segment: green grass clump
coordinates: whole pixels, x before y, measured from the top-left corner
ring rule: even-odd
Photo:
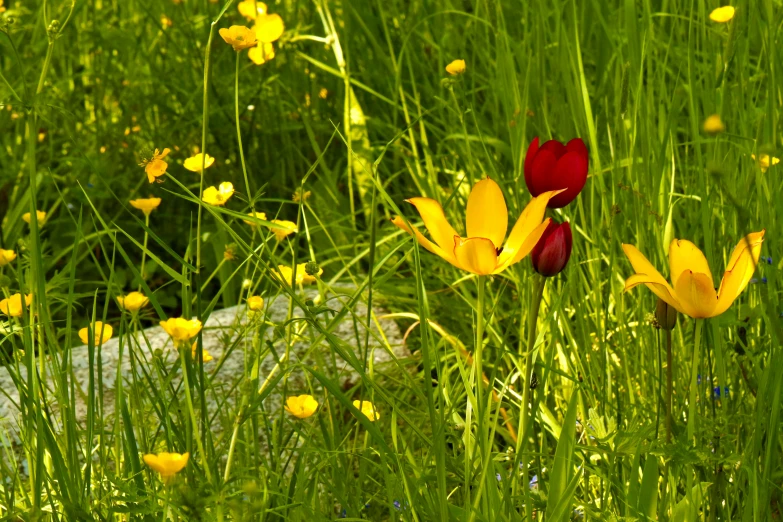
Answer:
[[[0,518],[11,520],[547,520],[778,520],[781,516],[781,415],[783,342],[778,220],[783,208],[783,52],[783,8],[778,0],[734,0],[731,20],[712,21],[719,0],[574,1],[527,2],[464,0],[234,0],[3,0],[0,14],[0,299],[17,299],[0,307],[0,352],[7,381],[0,404],[14,403],[19,417],[0,421]],[[475,276],[426,251],[390,221],[398,215],[425,231],[407,198],[435,198],[460,234],[470,188],[489,175],[501,189],[513,221],[531,200],[523,175],[527,147],[537,135],[541,140],[582,138],[590,151],[589,179],[577,200],[547,215],[571,225],[574,247],[564,272],[542,281],[526,258],[495,276]],[[716,282],[740,239],[763,229],[766,235],[753,279],[725,314],[701,321],[680,314],[671,331],[650,290],[623,291],[633,272],[621,245],[634,244],[666,277],[671,240],[686,238],[702,249]],[[215,310],[253,304],[242,342],[222,348],[242,351],[245,363],[235,388],[217,386],[221,360],[208,361],[199,325],[165,323],[175,342],[156,347],[140,332],[163,321],[194,319],[203,325]],[[109,395],[104,392],[99,322],[108,325],[133,369]],[[372,307],[396,320],[411,354],[376,369],[369,345],[384,345]],[[274,396],[312,395],[319,408],[291,406],[270,408]],[[286,321],[271,322],[265,310],[279,294],[291,299]],[[312,366],[289,355],[298,342],[325,356]],[[232,33],[235,49],[257,34],[258,45],[238,52],[224,41],[231,25],[259,29]],[[129,201],[160,197],[160,205],[145,214]],[[73,361],[86,354],[89,366],[85,383]],[[356,333],[350,342],[334,334],[346,322]],[[294,371],[306,376],[300,390],[288,385]],[[137,310],[118,299],[140,291]],[[338,359],[352,369],[355,379],[338,370]]]

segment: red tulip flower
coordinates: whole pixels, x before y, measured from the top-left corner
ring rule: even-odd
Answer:
[[[555,140],[548,141],[539,147],[539,139],[537,136],[528,148],[524,166],[525,180],[529,191],[534,197],[544,192],[563,189],[568,189],[551,199],[548,204],[548,208],[562,208],[574,200],[582,190],[586,182],[588,171],[589,157],[587,149],[582,139],[578,138],[573,139],[565,145]]]
[[[572,244],[572,233],[568,222],[557,223],[552,219],[536,245],[533,249],[531,255],[533,267],[536,272],[546,277],[551,277],[561,272],[567,264],[571,254]]]

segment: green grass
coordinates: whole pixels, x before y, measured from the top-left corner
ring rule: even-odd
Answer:
[[[22,400],[21,446],[4,445],[0,466],[0,517],[10,520],[325,520],[441,520],[558,520],[779,520],[781,513],[780,423],[783,363],[780,290],[783,253],[777,234],[783,203],[783,163],[762,171],[751,154],[783,157],[783,7],[779,0],[736,0],[737,16],[727,25],[708,20],[718,0],[563,0],[524,2],[493,0],[284,0],[268,3],[287,23],[273,60],[258,67],[223,43],[217,29],[245,23],[234,2],[144,0],[6,1],[0,22],[0,247],[20,254],[0,272],[3,297],[21,291],[37,296],[29,314],[9,322],[19,333],[0,333],[0,347]],[[279,355],[289,348],[298,329],[353,366],[361,378],[345,390],[330,367],[307,368],[321,408],[305,421],[264,407],[263,394],[286,385],[282,377],[265,387],[252,362],[275,355],[260,341],[248,348],[244,382],[220,411],[206,411],[207,397],[218,393],[186,349],[173,369],[156,360],[140,361],[115,398],[118,418],[104,418],[101,373],[94,367],[87,419],[78,422],[69,348],[82,344],[75,333],[95,318],[113,325],[128,354],[139,349],[128,333],[172,316],[207,316],[215,309],[243,303],[248,295],[302,294],[281,284],[268,268],[315,260],[324,270],[317,289],[329,297],[333,286],[351,282],[357,290],[348,302],[380,304],[396,317],[413,355],[379,372],[330,332],[340,320],[355,321],[360,347],[372,318],[349,309],[335,319],[306,307],[306,322],[277,325],[273,348]],[[460,232],[469,188],[487,174],[500,183],[513,220],[530,200],[522,169],[526,148],[534,136],[564,140],[582,136],[590,151],[590,178],[578,200],[552,215],[572,222],[575,247],[565,272],[547,281],[534,336],[535,368],[527,367],[534,280],[529,260],[485,281],[480,299],[478,280],[417,246],[388,220],[399,213],[416,223],[418,215],[403,199],[423,195],[439,200]],[[667,276],[670,239],[687,238],[701,247],[718,278],[733,247],[747,232],[767,230],[757,278],[724,315],[704,322],[696,370],[692,368],[695,321],[681,315],[672,333],[674,437],[665,439],[666,334],[653,326],[656,299],[645,287],[623,293],[624,280],[633,273],[620,244],[633,243]],[[169,450],[191,453],[189,464],[168,487],[142,462],[142,454]],[[242,222],[251,209],[297,223],[299,232],[278,243],[265,225],[253,229]],[[164,184],[149,184],[139,162],[155,148],[172,148]],[[140,288],[152,301],[138,319],[121,313],[115,298]],[[201,205],[200,191],[227,180],[237,191],[224,208]],[[475,353],[477,328],[483,334],[482,366],[500,401],[491,400],[467,355]],[[202,178],[181,166],[196,147],[218,159]],[[530,397],[536,416],[529,430],[520,429],[528,370],[539,380]],[[164,200],[147,224],[127,200],[152,195]],[[382,417],[372,424],[351,405],[356,398],[373,400]],[[720,113],[727,131],[711,137],[701,130],[704,118]],[[695,423],[688,425],[691,373],[699,375]],[[25,225],[20,216],[37,208],[49,212],[43,227]],[[445,65],[464,57],[468,72],[448,78]],[[166,383],[184,364],[189,380],[179,389]],[[234,444],[209,432],[213,422],[236,435]],[[280,376],[297,366],[283,359]],[[40,386],[46,376],[54,376],[52,389]],[[229,244],[236,259],[222,262]],[[295,191],[312,195],[293,202]]]

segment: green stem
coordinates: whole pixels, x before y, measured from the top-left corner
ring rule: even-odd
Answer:
[[[251,201],[252,194],[250,188],[249,180],[243,149],[240,125],[239,110],[239,80],[240,58],[240,52],[236,52],[236,58],[235,81],[235,114],[237,137],[239,151],[246,189],[246,193],[250,206],[251,211],[254,211],[254,200]]]
[[[672,408],[673,386],[672,335],[671,336],[671,330],[666,329],[666,334],[667,371],[667,383],[666,416],[667,443],[671,443],[672,429]]]
[[[697,373],[700,357],[700,348],[701,332],[703,320],[697,318],[695,322],[694,343],[694,348],[693,352],[691,374],[689,394],[689,410],[687,422],[688,436],[688,442],[693,444],[696,431],[696,425],[697,417],[696,413],[697,391]]]
[[[214,35],[214,31],[217,21],[212,21],[205,53],[204,77],[203,94],[202,134],[201,150],[202,156],[202,165],[200,178],[199,195],[199,201],[202,197],[204,188],[204,174],[206,159],[206,142],[208,123],[209,104],[208,89],[208,84],[210,69],[210,64],[211,48]],[[201,242],[202,244],[201,232],[203,204],[199,204],[197,218],[197,236],[196,273],[199,273],[201,269]]]
[[[186,342],[179,347],[180,352],[185,394],[190,417],[194,431],[198,425],[193,405],[189,383],[188,374],[188,369],[185,352],[190,349],[190,345]],[[207,481],[211,483],[212,480],[209,463],[207,461],[200,435],[196,435],[195,437],[199,453],[202,459],[202,465],[207,478]]]
[[[531,383],[533,371],[533,362],[534,348],[537,335],[536,328],[546,279],[536,273],[533,277],[533,284],[528,315],[527,349],[525,367],[525,379],[522,384],[523,392],[520,436],[517,443],[517,454],[521,460],[523,475],[522,487],[524,492],[526,516],[526,520],[532,520],[533,508],[530,497],[529,478],[529,466],[524,454],[533,424],[532,420],[536,417],[536,410],[530,411],[531,391]]]
[[[146,254],[148,242],[148,233],[147,229],[149,228],[149,214],[145,212],[145,226],[146,226],[144,234],[142,258],[140,268],[140,279],[139,284],[138,291],[141,291],[142,286],[142,282],[145,278],[144,269],[145,268]]]

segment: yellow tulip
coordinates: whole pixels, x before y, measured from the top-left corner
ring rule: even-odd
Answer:
[[[205,169],[210,167],[214,164],[215,158],[210,156],[209,154],[206,154],[206,158],[204,160],[204,154],[198,153],[193,156],[188,158],[184,161],[183,166],[188,170],[194,172],[202,172],[202,161],[204,164]]]
[[[735,8],[731,6],[725,6],[714,9],[710,14],[709,17],[713,22],[720,23],[725,23],[729,21],[734,17],[735,13]]]
[[[274,42],[280,38],[285,30],[284,21],[278,14],[264,14],[258,16],[255,21],[254,31],[258,41],[264,43],[270,43]]]
[[[166,173],[168,165],[164,160],[170,152],[170,148],[164,148],[163,152],[159,152],[159,150],[155,148],[152,158],[144,161],[139,165],[145,167],[145,172],[147,175],[149,183],[153,183],[156,179]]]
[[[257,44],[257,38],[255,32],[245,26],[235,25],[228,28],[221,28],[219,31],[220,36],[237,52],[244,50]]]
[[[270,221],[279,227],[269,227],[272,232],[276,237],[277,241],[282,241],[285,237],[298,231],[296,224],[290,221],[284,220],[279,220],[275,219]]]
[[[352,404],[356,408],[362,412],[369,420],[373,422],[379,419],[380,416],[372,402],[364,401],[354,400]]]
[[[411,229],[401,217],[397,216],[392,221],[396,226],[414,235],[421,246],[459,268],[478,275],[497,274],[526,257],[532,250],[545,231],[550,220],[543,220],[549,200],[562,191],[545,192],[531,200],[518,219],[505,243],[503,243],[508,227],[508,213],[504,197],[498,185],[489,177],[475,184],[468,198],[466,216],[467,237],[461,237],[449,223],[440,204],[433,199],[422,197],[405,200],[415,206],[434,242],[423,236],[415,227]]]
[[[133,291],[124,296],[117,297],[118,305],[125,310],[131,312],[136,312],[149,303],[149,299],[141,292]]]
[[[176,453],[161,452],[157,454],[147,454],[143,456],[144,462],[151,468],[159,473],[163,482],[167,484],[176,473],[180,472],[187,464],[189,457],[189,453],[180,454]]]
[[[96,321],[92,326],[94,346],[100,346],[109,340],[113,334],[113,329],[111,325],[105,324],[100,321]],[[78,334],[80,339],[85,345],[89,344],[90,337],[89,334],[89,328],[86,327],[79,330]]]
[[[315,413],[319,405],[312,395],[306,395],[295,396],[291,396],[287,398],[285,406],[285,411],[298,418],[303,419],[309,417]]]
[[[711,271],[704,255],[694,244],[686,240],[673,240],[669,249],[670,276],[674,286],[671,286],[638,249],[632,245],[624,244],[623,249],[630,261],[636,273],[627,279],[625,286],[626,291],[640,284],[645,284],[652,292],[678,311],[696,319],[715,317],[726,311],[746,287],[753,275],[759,258],[764,235],[763,231],[749,234],[737,244],[730,257],[719,288],[716,292]]]
[[[39,227],[42,227],[45,223],[47,212],[38,210],[37,209],[36,214]],[[31,221],[31,213],[27,212],[22,215],[22,219],[29,225]]]
[[[16,259],[17,255],[14,250],[8,250],[0,249],[0,267],[6,266],[12,262]]]
[[[448,64],[445,69],[450,75],[455,76],[463,74],[466,70],[466,64],[465,60],[461,59],[457,59]]]
[[[159,206],[161,202],[161,198],[139,198],[141,199],[130,200],[130,204],[135,208],[142,211],[146,215],[144,216],[149,216],[153,210]]]
[[[0,300],[0,312],[10,317],[20,317],[23,315],[22,294],[16,293],[7,298]],[[25,306],[29,306],[32,301],[32,293],[25,296]]]
[[[181,317],[179,318],[171,318],[166,321],[161,321],[161,325],[166,332],[175,342],[179,343],[188,341],[197,335],[202,327],[202,323],[196,319],[189,320]]]
[[[206,203],[211,205],[220,206],[224,205],[229,198],[233,195],[234,191],[233,184],[230,182],[223,182],[217,187],[211,186],[205,189],[202,196],[202,200]]]

